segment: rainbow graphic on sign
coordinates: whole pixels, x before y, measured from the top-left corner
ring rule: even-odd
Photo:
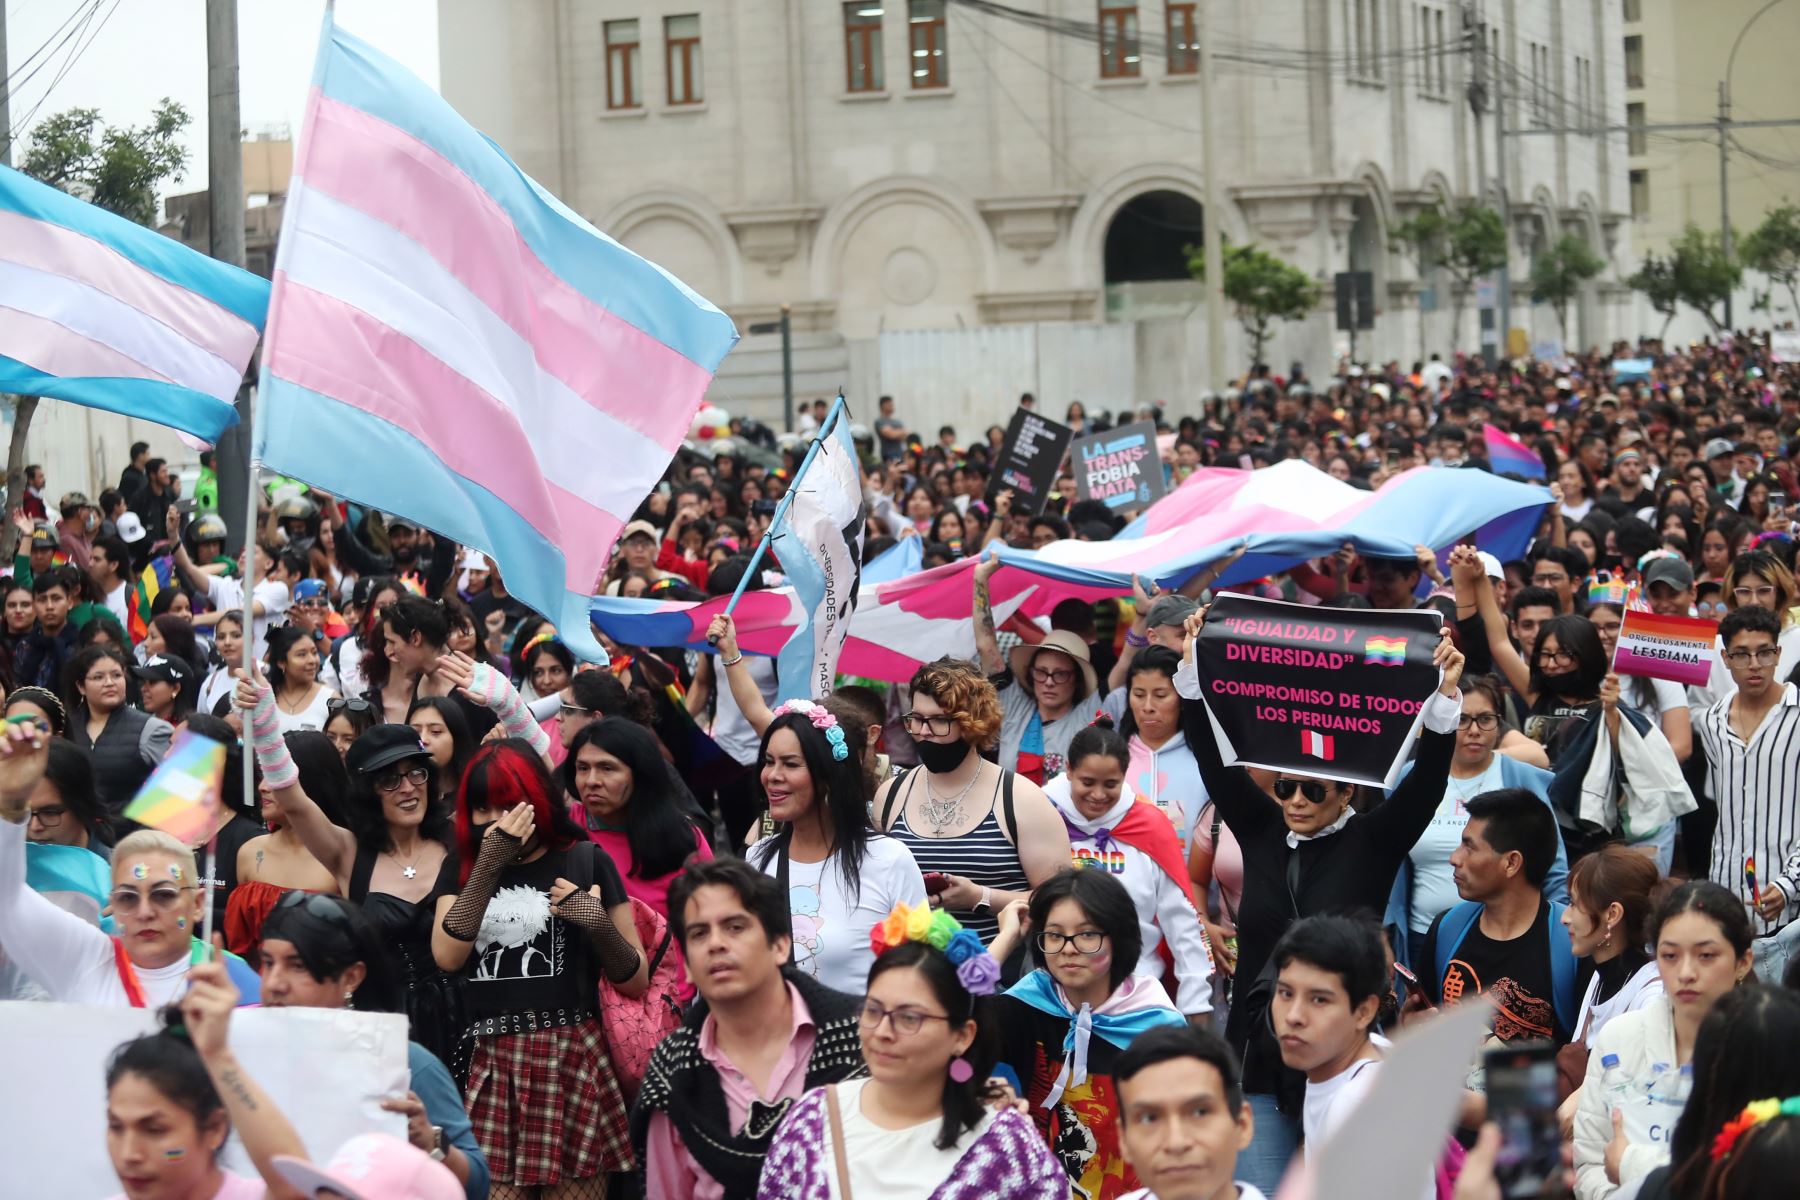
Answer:
[[[183,729],[175,735],[169,750],[122,813],[126,818],[163,831],[192,846],[202,840],[210,831],[221,803],[221,784],[227,751],[222,743]]]
[[[1385,666],[1404,666],[1407,642],[1405,637],[1369,636],[1365,643],[1365,654],[1364,663]]]

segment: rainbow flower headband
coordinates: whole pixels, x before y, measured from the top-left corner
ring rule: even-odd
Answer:
[[[848,749],[844,733],[836,717],[820,705],[808,700],[794,699],[783,703],[773,710],[772,718],[791,713],[802,715],[817,729],[824,733],[830,746],[833,759],[842,762],[848,757]]]
[[[890,949],[908,942],[923,942],[942,952],[955,969],[960,983],[972,996],[992,995],[998,990],[1000,967],[977,935],[943,910],[932,910],[927,903],[912,907],[903,902],[896,905],[884,920],[872,928],[870,937],[871,947],[877,957]]]
[[[1779,1116],[1800,1117],[1800,1095],[1780,1101],[1770,1098],[1752,1102],[1746,1105],[1738,1117],[1727,1123],[1715,1137],[1710,1154],[1711,1160],[1716,1162],[1731,1153],[1743,1136],[1752,1128]]]

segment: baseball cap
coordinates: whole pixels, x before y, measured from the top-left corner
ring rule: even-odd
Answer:
[[[409,726],[388,723],[374,725],[357,738],[345,756],[345,767],[352,772],[370,774],[409,758],[429,757],[429,752],[419,735]]]
[[[1709,461],[1719,457],[1732,455],[1735,451],[1735,445],[1729,440],[1721,437],[1711,439],[1705,443],[1702,454],[1702,458]]]
[[[132,673],[141,680],[181,684],[189,683],[194,672],[193,667],[175,656],[153,655],[142,664],[132,666]]]
[[[1503,567],[1499,559],[1489,552],[1477,550],[1477,555],[1483,566],[1485,576],[1491,579],[1504,580],[1505,576]]]
[[[650,538],[653,542],[657,540],[657,532],[654,526],[647,520],[638,519],[628,523],[621,532],[619,540],[621,543],[638,534]]]
[[[1646,590],[1658,583],[1666,584],[1677,592],[1690,590],[1694,586],[1695,578],[1691,566],[1679,557],[1670,556],[1657,559],[1649,565],[1644,574],[1644,585]]]
[[[1174,594],[1158,596],[1148,608],[1145,619],[1147,627],[1180,626],[1185,622],[1186,618],[1197,610],[1198,605],[1196,601],[1185,596]]]
[[[327,588],[324,581],[316,578],[307,578],[299,581],[295,584],[293,591],[293,598],[295,602],[299,602],[326,598]]]
[[[272,1165],[288,1184],[311,1197],[324,1189],[352,1200],[461,1200],[465,1191],[449,1168],[405,1141],[387,1134],[367,1133],[348,1140],[323,1167],[292,1156],[274,1156]]]
[[[139,542],[145,538],[146,532],[138,514],[131,512],[126,512],[119,517],[116,524],[119,537],[128,544]]]
[[[30,543],[33,548],[56,548],[59,544],[56,534],[47,524],[40,522],[34,526],[31,536]]]

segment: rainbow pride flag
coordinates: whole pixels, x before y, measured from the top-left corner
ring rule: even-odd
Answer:
[[[157,596],[172,585],[174,575],[173,558],[165,554],[150,561],[142,570],[135,581],[134,602],[131,607],[128,633],[134,645],[143,641],[152,618],[152,607]]]
[[[1490,423],[1483,426],[1483,436],[1491,468],[1495,474],[1513,474],[1528,479],[1545,479],[1547,474],[1543,459],[1518,439],[1506,433]]]
[[[1404,666],[1407,641],[1404,637],[1389,638],[1371,635],[1365,642],[1365,664],[1388,666]]]
[[[1618,674],[1663,679],[1691,686],[1705,686],[1709,680],[1716,657],[1717,627],[1715,623],[1695,618],[1667,616],[1629,609],[1624,613],[1614,655],[1613,668]]]
[[[168,751],[122,814],[128,819],[164,831],[188,844],[196,844],[209,833],[221,803],[221,785],[227,751],[221,743],[183,729],[177,732]]]

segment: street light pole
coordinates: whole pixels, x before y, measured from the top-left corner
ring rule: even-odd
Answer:
[[[1215,69],[1212,55],[1211,28],[1207,0],[1201,0],[1194,6],[1199,53],[1201,112],[1201,166],[1204,190],[1203,237],[1203,256],[1206,292],[1207,378],[1212,389],[1222,389],[1228,385],[1230,377],[1225,366],[1222,246],[1222,206],[1215,152],[1214,103]]]
[[[1728,163],[1730,137],[1731,83],[1736,55],[1750,29],[1761,17],[1784,0],[1769,0],[1766,4],[1748,19],[1736,37],[1730,50],[1724,75],[1719,84],[1719,104],[1718,127],[1720,162],[1721,248],[1726,262],[1731,261],[1734,252],[1729,203]],[[1729,329],[1733,323],[1732,295],[1728,288],[1724,303],[1724,324]]]

